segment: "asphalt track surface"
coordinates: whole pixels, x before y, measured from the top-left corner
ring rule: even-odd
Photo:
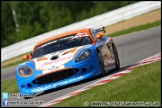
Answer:
[[[119,55],[119,57],[121,65],[121,70],[125,69],[125,68],[130,66],[134,64],[143,59],[161,52],[161,26],[159,26],[147,30],[139,31],[141,32],[136,32],[118,37],[114,38],[114,42],[115,42]],[[98,77],[89,80],[83,81],[79,83],[73,84],[69,86],[65,87],[55,90],[50,90],[45,93],[41,94],[36,97],[28,99],[20,98],[9,98],[9,101],[22,101],[35,102],[42,101],[43,103],[44,104],[50,101],[67,94],[69,93],[77,90],[93,83],[105,77]],[[14,74],[15,66],[13,66],[13,67],[1,70],[1,81],[7,79],[9,79],[14,78]],[[120,71],[110,71],[106,76],[110,75],[111,74],[119,72]],[[36,105],[38,106],[42,105],[40,104]],[[23,106],[27,106],[27,105],[20,105]],[[30,107],[30,105],[28,105],[28,107]],[[16,107],[15,104],[14,107]]]

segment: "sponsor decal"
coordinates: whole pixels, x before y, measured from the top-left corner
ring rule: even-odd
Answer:
[[[74,38],[73,34],[72,36],[64,37],[65,38],[60,38],[59,41],[70,39]]]
[[[49,90],[47,89],[51,88],[51,85],[50,85],[43,87],[39,87],[35,89],[31,90],[31,92],[40,92],[45,90]]]
[[[83,76],[78,76],[80,77],[71,78],[70,80],[66,80],[58,83],[52,84],[54,85],[50,85],[43,87],[39,87],[35,89],[31,90],[31,92],[41,92],[47,90],[51,88],[54,88],[68,84],[73,82],[78,81],[84,78]]]
[[[72,39],[76,38],[81,37],[89,36],[87,32],[81,32],[79,33],[75,34],[77,35],[74,34],[70,36],[65,37],[56,39],[42,45],[37,47],[36,50],[37,50],[45,46],[58,42],[65,40]]]
[[[54,40],[52,41],[42,45],[41,47],[43,47],[53,43],[56,43],[57,41],[58,40]]]
[[[69,36],[57,39],[44,44],[38,47],[38,50],[41,46],[41,48],[48,45],[61,41],[74,38],[73,34],[72,36]],[[37,49],[37,48],[36,47],[36,49]]]
[[[89,36],[87,32],[80,32],[79,34],[78,32],[74,38],[82,37]]]
[[[51,65],[51,69],[57,69],[57,66],[56,68],[54,64],[52,67]]]
[[[53,87],[56,87],[68,84],[68,83],[72,83],[73,82],[78,81],[84,78],[83,76],[79,76],[79,77],[72,78],[68,80],[60,82],[56,84],[53,84]]]
[[[61,68],[59,67],[61,66],[57,66],[53,65],[54,66],[50,66],[52,67],[48,69],[48,72],[54,70]]]
[[[64,61],[72,58],[71,54],[70,56],[59,58],[55,60],[49,61],[46,62],[42,64],[39,68],[41,68],[47,65],[49,65],[53,63],[56,63]]]

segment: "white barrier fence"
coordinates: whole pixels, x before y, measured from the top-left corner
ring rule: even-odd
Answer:
[[[97,28],[114,24],[121,21],[129,19],[134,17],[151,11],[156,9],[161,8],[161,1],[140,1],[142,2],[137,2],[137,3],[126,6],[112,11],[99,15],[85,20],[83,21],[68,25],[64,27],[42,34],[26,40],[19,42],[1,49],[1,62],[3,61],[17,56],[31,51],[34,45],[35,44],[39,41],[44,39],[47,38],[60,34],[60,33],[76,29],[85,28],[83,27],[88,27]]]

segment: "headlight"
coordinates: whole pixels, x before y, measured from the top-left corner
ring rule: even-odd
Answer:
[[[84,51],[80,54],[79,55],[76,59],[76,60],[74,61],[79,62],[86,59],[90,56],[91,52],[91,50],[89,49]]]
[[[28,76],[32,75],[32,69],[28,67],[21,67],[20,69],[19,67],[18,74],[21,76]]]

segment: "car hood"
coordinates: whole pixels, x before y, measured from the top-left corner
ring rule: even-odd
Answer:
[[[64,64],[68,62],[73,59],[73,58],[78,50],[84,47],[85,46],[79,46],[81,47],[76,47],[72,48],[59,51],[48,54],[38,58],[33,59],[35,65],[35,69],[40,70],[45,70],[52,71],[52,70],[64,68]]]

